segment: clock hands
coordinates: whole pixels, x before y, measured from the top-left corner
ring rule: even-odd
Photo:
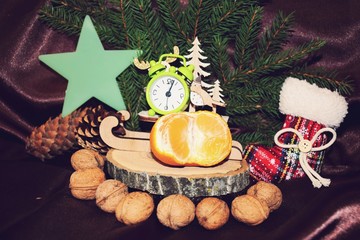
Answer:
[[[169,90],[165,93],[166,97],[170,97],[171,95],[171,90],[173,86],[175,81],[172,79],[171,78],[170,83],[171,84]]]
[[[173,86],[175,81],[172,79],[170,79],[170,87],[166,93],[165,92],[166,100],[166,104],[164,108],[166,110],[168,110],[168,101],[170,96],[171,98],[171,90]]]
[[[166,98],[166,103],[164,107],[165,110],[168,110],[168,101],[169,97]]]

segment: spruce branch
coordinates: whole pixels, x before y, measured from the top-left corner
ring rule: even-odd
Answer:
[[[65,7],[68,9],[75,11],[84,12],[89,15],[98,14],[106,10],[105,1],[103,0],[89,0],[85,1],[69,0],[53,0],[52,2],[54,7]]]
[[[125,17],[126,13],[128,13],[129,5],[129,3],[128,1],[120,0],[119,5],[119,9],[120,13],[121,21],[122,30],[124,35],[124,42],[125,46],[129,46],[130,45],[130,41],[128,32],[127,17]]]
[[[90,13],[95,14],[96,18],[91,16],[100,39],[110,45],[120,47],[122,40],[119,34],[116,34],[117,30],[113,26],[111,20],[112,10],[108,10],[108,9],[101,11],[90,10],[90,7],[85,6],[61,1],[58,5],[56,0],[54,5],[46,5],[40,10],[39,14],[39,18],[50,26],[56,29],[69,35],[77,35],[80,33],[83,22],[85,16]],[[82,6],[85,9],[81,9]]]
[[[204,31],[201,36],[204,43],[206,39],[211,41],[212,34],[216,33],[217,35],[226,36],[231,38],[235,35],[236,31],[233,30],[238,28],[240,20],[241,22],[242,17],[246,12],[246,6],[252,1],[246,2],[248,1],[220,1],[217,5],[212,8],[212,12],[210,16],[208,16],[208,21],[203,30]]]
[[[150,1],[138,0],[134,0],[132,4],[133,4],[133,8],[131,12],[134,19],[134,24],[133,28],[138,28],[139,30],[146,38],[142,39],[148,44],[144,44],[141,48],[144,53],[142,58],[147,59],[155,59],[165,52],[170,52],[172,48],[175,44],[175,42],[164,29],[162,23],[153,8]],[[152,34],[156,32],[158,34]],[[158,47],[161,46],[161,48]]]
[[[61,7],[57,7],[57,8],[54,7],[49,5],[45,5],[41,10],[39,13],[39,17],[51,27],[55,28],[56,29],[61,32],[63,32],[69,35],[77,35],[79,34],[81,29],[84,16],[84,15],[78,12],[75,12],[71,10],[65,11],[65,9]]]
[[[282,123],[282,119],[278,118],[267,118],[263,114],[255,113],[244,115],[231,119],[230,126],[231,131],[233,136],[233,139],[238,141],[242,143],[252,144],[273,145],[273,137],[276,132],[281,129]]]
[[[259,36],[261,29],[261,23],[263,12],[263,8],[258,6],[250,6],[247,14],[245,14],[242,22],[240,25],[239,31],[235,37],[235,46],[234,61],[239,70],[246,68],[250,68],[251,62],[256,48],[255,48],[257,41],[257,37]]]
[[[203,26],[207,25],[212,12],[213,7],[217,4],[218,1],[202,0],[193,0],[195,1],[190,1],[188,6],[184,11],[184,15],[187,16],[187,21],[189,24],[189,33],[192,39],[195,39],[196,37],[200,37],[201,41],[202,41]]]
[[[320,87],[329,88],[333,91],[338,91],[342,95],[350,95],[354,91],[351,79],[346,78],[340,80],[337,71],[330,71],[326,69],[322,68],[297,67],[290,71],[289,70],[289,74],[294,77],[301,79],[305,79],[311,83],[314,83]]]
[[[179,20],[183,18],[178,17],[182,14],[179,1],[167,0],[158,0],[157,2],[159,10],[160,16],[164,24],[165,28],[169,29],[168,30],[169,35],[173,37],[174,39],[178,39],[177,44],[180,47],[186,49],[186,46],[190,45],[192,41],[193,40],[189,38],[188,33],[186,30],[186,24],[184,24]]]
[[[227,104],[225,111],[229,118],[229,125],[233,132],[233,137],[243,144],[253,143],[272,144],[274,133],[281,127],[282,121],[278,108],[279,94],[284,79],[289,76],[305,79],[320,86],[338,91],[342,94],[349,94],[353,91],[350,80],[346,79],[342,80],[335,72],[311,67],[307,65],[310,56],[326,43],[321,40],[313,40],[289,49],[286,44],[291,36],[291,28],[294,22],[294,13],[286,16],[282,13],[277,14],[269,26],[262,26],[263,9],[256,0],[228,0],[224,1],[212,0],[191,0],[185,9],[175,0],[74,0],[50,0],[39,13],[40,19],[53,28],[71,35],[79,35],[85,15],[90,15],[102,42],[118,49],[141,49],[143,53],[139,60],[157,60],[161,54],[171,52],[174,45],[180,46],[180,54],[189,49],[196,36],[201,42],[201,46],[210,63],[207,68],[211,74],[205,81],[210,82],[219,79],[223,92],[223,98]],[[149,76],[130,65],[117,79],[127,108],[131,115],[130,120],[126,122],[127,129],[140,130],[138,113],[149,108],[146,102],[144,88],[149,80]]]
[[[214,50],[209,52],[209,59],[211,62],[212,69],[215,74],[222,84],[227,82],[229,77],[230,71],[230,62],[229,55],[227,52],[227,46],[228,42],[227,38],[221,38],[221,37],[217,35],[212,39],[214,39],[213,48]]]
[[[276,16],[270,27],[266,29],[264,33],[260,39],[259,43],[257,47],[256,55],[254,60],[254,64],[256,67],[257,62],[261,61],[269,56],[278,52],[282,50],[282,47],[286,44],[288,39],[291,32],[291,28],[294,22],[294,14],[292,13],[286,16],[280,11]]]
[[[252,69],[246,70],[245,73],[248,77],[260,77],[261,75],[265,75],[270,73],[274,71],[284,70],[285,69],[289,69],[305,58],[310,54],[315,51],[319,49],[325,45],[325,41],[321,40],[311,40],[311,41],[300,46],[292,49],[285,50],[276,54],[269,55],[262,63],[258,62],[256,66]]]
[[[126,70],[118,77],[118,81],[119,87],[125,102],[127,110],[131,113],[131,117],[126,123],[126,127],[131,130],[137,130],[141,127],[139,127],[138,113],[146,108],[145,94],[144,87],[147,83],[148,79],[146,75],[138,75],[137,69],[133,65]]]

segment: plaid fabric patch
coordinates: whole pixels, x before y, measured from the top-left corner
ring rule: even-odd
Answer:
[[[249,163],[251,175],[256,179],[271,182],[280,182],[284,180],[290,180],[290,179],[303,177],[305,174],[300,165],[299,158],[300,153],[298,149],[286,149],[276,146],[269,148],[257,145],[249,145],[245,147],[244,154],[244,159]],[[293,128],[300,132],[306,140],[311,140],[316,133],[325,126],[314,121],[299,117],[295,117],[287,114],[283,127],[284,128]],[[309,164],[315,171],[320,172],[324,157],[324,151],[312,152],[310,151],[307,155],[307,160]],[[286,144],[297,144],[301,140],[293,133],[288,132],[281,135],[279,139],[280,142]],[[327,140],[325,134],[320,134],[318,138],[315,141],[313,147],[323,146]]]

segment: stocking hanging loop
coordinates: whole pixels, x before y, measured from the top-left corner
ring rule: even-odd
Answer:
[[[285,148],[300,148],[299,145],[302,141],[302,144],[300,145],[304,145],[304,143],[311,143],[311,147],[309,151],[319,151],[324,150],[331,146],[336,140],[337,135],[335,131],[331,128],[323,128],[318,131],[317,132],[313,137],[311,140],[305,140],[300,132],[292,128],[285,128],[281,130],[280,130],[275,134],[274,139],[275,143],[280,147]],[[279,137],[283,134],[289,132],[295,133],[298,138],[299,138],[300,142],[299,144],[286,144],[282,143],[279,141]],[[326,133],[324,132],[328,132],[332,133],[332,138],[329,142],[322,146],[318,147],[312,147],[315,141],[319,136],[321,134]],[[307,147],[304,148],[307,150]]]
[[[312,143],[313,144],[315,140],[319,137],[319,135],[323,133],[328,132],[332,133],[332,137],[330,141],[324,145],[319,147],[315,147],[310,150],[315,151],[319,151],[324,150],[328,148],[336,141],[337,135],[334,129],[330,128],[322,128],[316,133],[311,141]]]
[[[299,146],[296,144],[286,144],[282,143],[279,141],[279,137],[283,134],[287,132],[291,132],[297,135],[298,138],[299,136],[300,141],[304,140],[300,132],[292,128],[285,128],[281,130],[280,130],[275,134],[274,139],[275,143],[280,147],[285,148],[296,148]]]

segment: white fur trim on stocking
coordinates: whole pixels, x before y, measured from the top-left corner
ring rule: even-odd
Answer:
[[[319,87],[315,84],[310,84],[305,80],[301,80],[291,77],[287,77],[283,85],[280,94],[279,109],[281,113],[305,118],[323,124],[328,127],[338,127],[346,116],[348,105],[344,97],[337,92],[330,91],[329,89]]]

